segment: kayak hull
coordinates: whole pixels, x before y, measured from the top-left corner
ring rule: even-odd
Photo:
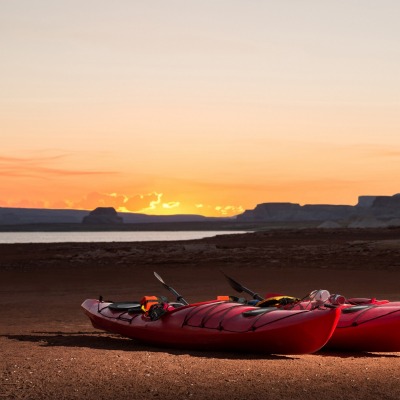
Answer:
[[[340,309],[302,310],[262,309],[251,306],[236,303],[213,301],[193,304],[177,308],[164,314],[160,319],[153,321],[143,314],[136,314],[130,315],[128,311],[113,310],[108,303],[93,299],[83,301],[82,308],[95,328],[137,340],[150,345],[176,348],[215,351],[236,351],[257,352],[271,354],[306,354],[318,351],[328,342],[335,329],[340,317]]]
[[[326,349],[353,351],[384,352],[400,352],[400,305],[390,305],[390,303],[380,306],[363,306],[347,307],[343,308],[339,322],[331,338],[325,346]]]
[[[378,300],[374,298],[350,298],[340,305],[335,306],[340,307],[342,311],[337,325],[330,339],[324,347],[327,350],[363,352],[400,352],[400,301]],[[304,301],[291,305],[284,306],[281,308],[292,309],[300,309],[317,310],[318,307],[314,301]]]
[[[347,303],[339,306],[342,311],[337,325],[330,339],[324,347],[324,349],[343,351],[388,352],[400,352],[400,302],[390,302],[382,300],[383,301],[366,302],[355,305]],[[294,309],[306,309],[311,310],[314,308],[311,302],[302,302],[290,307]]]

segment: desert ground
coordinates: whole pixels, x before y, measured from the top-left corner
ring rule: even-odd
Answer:
[[[168,242],[80,243],[46,244],[0,244],[0,399],[166,399],[331,399],[400,399],[400,353],[341,353],[322,350],[315,354],[299,355],[224,353],[166,349],[147,346],[125,338],[95,330],[79,307],[83,300],[101,296],[115,301],[140,299],[144,295],[164,295],[175,301],[172,295],[154,278],[153,270],[190,302],[211,299],[219,295],[237,295],[222,276],[221,270],[257,293],[276,292],[302,297],[314,289],[324,289],[350,297],[374,297],[400,301],[400,229],[286,229],[236,235],[226,235],[194,241]]]

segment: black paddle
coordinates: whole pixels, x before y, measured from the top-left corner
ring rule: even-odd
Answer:
[[[178,302],[180,302],[184,304],[184,305],[188,305],[189,303],[174,289],[165,283],[161,277],[155,272],[154,271],[154,276],[161,282],[164,287],[176,296]]]
[[[228,281],[230,285],[233,289],[239,293],[245,292],[246,293],[250,295],[253,299],[261,301],[265,299],[263,298],[256,293],[247,288],[236,281],[232,278],[228,276],[222,271],[221,272],[225,277]]]

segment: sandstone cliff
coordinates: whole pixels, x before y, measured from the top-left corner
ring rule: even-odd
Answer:
[[[263,222],[324,221],[340,221],[343,225],[347,225],[357,221],[377,219],[376,223],[381,225],[393,218],[400,218],[400,193],[393,196],[360,196],[358,202],[355,206],[345,205],[313,204],[301,205],[294,203],[265,203],[259,204],[252,210],[246,210],[244,213],[237,216],[237,221],[244,222]]]

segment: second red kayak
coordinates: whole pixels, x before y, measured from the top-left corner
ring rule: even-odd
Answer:
[[[269,307],[274,306],[280,309],[303,310],[318,311],[320,307],[336,307],[342,309],[339,321],[331,337],[324,348],[342,351],[389,352],[400,352],[400,302],[391,302],[387,300],[378,300],[374,298],[353,298],[347,299],[343,296],[335,294],[331,295],[327,290],[316,290],[312,292],[303,299],[299,299],[289,296],[273,293],[268,294],[263,298],[230,277],[224,274],[230,285],[234,290],[240,293],[245,292],[253,297],[252,303],[259,307]]]
[[[308,300],[299,301],[292,304],[283,306],[284,308],[295,309],[306,309],[310,310],[317,309],[322,304],[336,306],[342,309],[340,318],[335,330],[324,348],[342,351],[389,352],[400,352],[400,302],[391,302],[387,300],[380,300],[364,298],[355,298],[347,299],[342,296],[336,295],[330,295],[328,291],[323,290],[313,292]]]

